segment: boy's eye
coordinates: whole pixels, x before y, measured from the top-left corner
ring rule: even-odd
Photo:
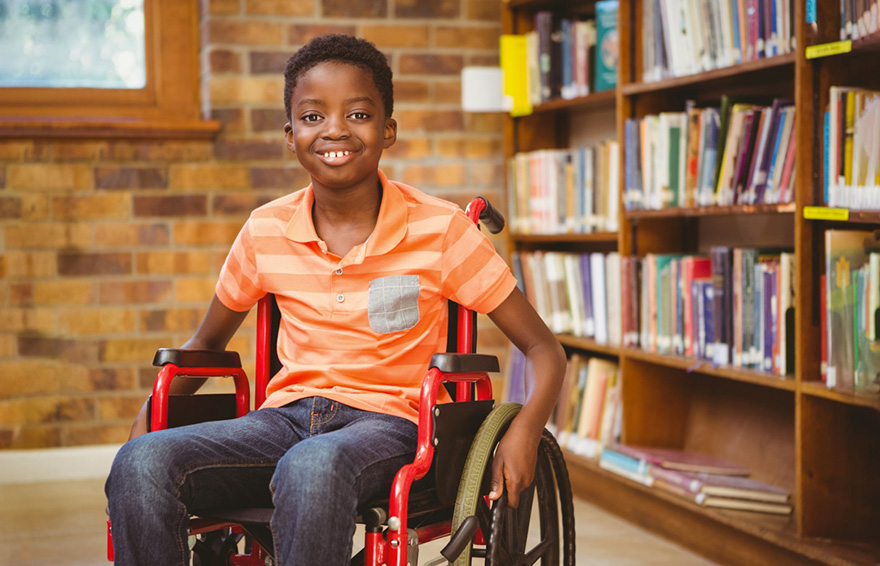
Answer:
[[[302,117],[302,120],[306,122],[316,122],[320,120],[320,116],[316,114],[307,114]]]
[[[357,120],[364,120],[369,118],[369,114],[362,112],[359,111],[357,112],[352,113],[352,117]]]

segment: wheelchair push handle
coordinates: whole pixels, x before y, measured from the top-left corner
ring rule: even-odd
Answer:
[[[467,207],[466,212],[470,218],[476,222],[478,218],[481,223],[493,234],[499,233],[505,227],[505,218],[485,197],[479,196],[473,199]]]

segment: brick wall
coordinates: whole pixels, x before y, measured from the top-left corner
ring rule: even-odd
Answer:
[[[202,318],[227,249],[252,208],[306,184],[307,177],[283,146],[282,68],[290,53],[316,35],[327,32],[353,33],[373,41],[388,56],[395,75],[395,112],[400,132],[396,146],[386,153],[382,166],[390,177],[461,204],[478,192],[501,204],[502,152],[502,117],[461,112],[459,71],[466,64],[496,64],[501,9],[499,0],[204,0],[202,10],[203,105],[207,114],[223,123],[222,132],[212,141],[137,141],[0,139],[0,449],[121,443],[156,374],[150,363],[155,348],[179,345],[190,337]],[[247,367],[253,366],[253,315],[229,346],[242,352]],[[504,353],[498,331],[484,326],[483,348]]]

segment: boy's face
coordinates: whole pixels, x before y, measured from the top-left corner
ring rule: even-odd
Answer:
[[[362,183],[375,183],[382,152],[396,141],[397,121],[385,117],[382,97],[370,73],[355,65],[336,62],[326,62],[317,65],[302,75],[292,93],[290,123],[284,126],[287,148],[296,154],[299,161],[311,176],[313,184],[329,188],[352,188]]]

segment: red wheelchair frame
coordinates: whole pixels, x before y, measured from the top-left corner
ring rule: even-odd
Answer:
[[[458,304],[456,351],[445,355],[458,357],[454,365],[458,371],[443,371],[432,364],[421,386],[417,451],[414,461],[400,469],[393,482],[388,505],[387,533],[379,529],[367,529],[364,556],[365,566],[408,566],[408,534],[407,519],[410,489],[414,481],[424,478],[431,468],[435,450],[433,445],[434,425],[431,415],[437,402],[439,388],[443,382],[456,383],[456,401],[487,401],[493,398],[489,371],[497,371],[497,357],[473,353],[476,333],[474,313]],[[151,406],[151,430],[160,430],[169,427],[169,388],[175,377],[233,377],[235,385],[235,416],[240,417],[249,411],[250,399],[248,379],[240,364],[231,363],[226,367],[182,367],[174,363],[165,362],[154,383]],[[271,297],[265,297],[258,303],[258,313],[255,382],[255,405],[258,409],[265,402],[267,385],[272,376],[270,371],[271,335]],[[503,217],[481,196],[470,201],[466,211],[467,216],[477,224],[481,219],[493,233],[499,232],[504,226]],[[190,535],[196,535],[229,528],[241,533],[239,525],[229,521],[195,518],[190,522]],[[263,566],[267,552],[253,539],[250,554],[236,554],[229,557],[228,563],[237,566]],[[451,521],[444,521],[414,529],[420,544],[451,535]],[[108,560],[113,560],[112,530],[108,519]],[[477,531],[476,544],[484,544],[482,533]]]

